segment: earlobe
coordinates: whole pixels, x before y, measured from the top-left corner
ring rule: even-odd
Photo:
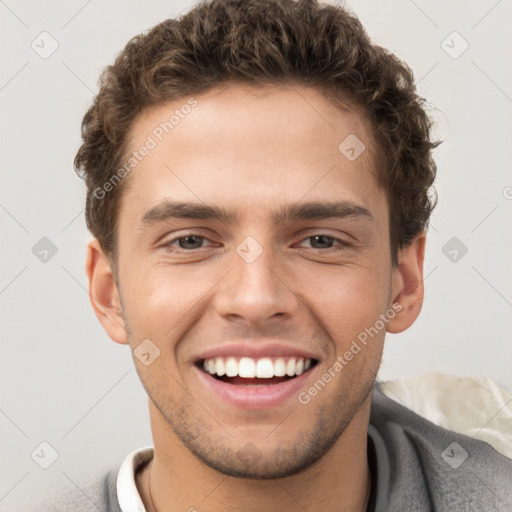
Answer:
[[[128,344],[128,338],[125,323],[122,314],[122,307],[119,293],[110,264],[97,239],[93,238],[88,244],[87,251],[86,265],[85,268],[89,283],[89,297],[92,306],[98,319],[109,336],[114,341],[121,344]]]
[[[404,331],[412,325],[419,315],[422,307],[424,293],[423,270],[426,236],[422,231],[408,246],[400,249],[398,257],[398,264],[393,270],[393,283],[391,300],[394,310],[398,312],[389,322],[387,326],[387,331],[393,333],[399,333]]]

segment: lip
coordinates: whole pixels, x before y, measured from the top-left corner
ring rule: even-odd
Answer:
[[[308,382],[315,372],[317,364],[300,375],[280,383],[276,384],[257,386],[235,385],[216,379],[195,365],[192,368],[201,383],[207,388],[208,392],[214,395],[215,399],[219,399],[228,404],[240,409],[267,409],[281,406],[299,393],[301,389],[306,387]]]
[[[210,348],[198,355],[193,362],[197,364],[201,360],[219,357],[227,357],[231,356],[238,357],[249,357],[256,359],[267,357],[296,357],[300,358],[320,360],[321,356],[295,346],[278,343],[266,343],[254,339],[253,341],[233,342],[226,343],[220,346]]]

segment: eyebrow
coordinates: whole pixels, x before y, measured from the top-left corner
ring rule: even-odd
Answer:
[[[370,211],[362,206],[349,201],[338,201],[334,202],[311,202],[286,205],[277,210],[271,211],[271,218],[274,224],[277,225],[292,221],[317,220],[332,218],[347,218],[362,217],[373,221],[373,216]],[[147,211],[141,219],[142,227],[152,225],[162,221],[173,219],[194,219],[217,220],[227,224],[235,224],[239,219],[237,212],[228,210],[220,206],[197,203],[176,202],[164,200]]]

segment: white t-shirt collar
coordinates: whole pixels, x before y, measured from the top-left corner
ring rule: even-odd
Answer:
[[[153,458],[154,450],[154,446],[147,446],[133,451],[125,458],[119,470],[116,485],[119,504],[122,512],[146,512],[145,508],[137,488],[135,480],[135,475],[138,469]]]

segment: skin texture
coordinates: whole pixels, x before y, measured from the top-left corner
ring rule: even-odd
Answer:
[[[372,391],[382,355],[385,332],[402,332],[414,322],[420,312],[423,296],[424,232],[399,252],[398,265],[393,267],[390,256],[388,202],[375,177],[372,142],[365,120],[355,108],[344,112],[330,104],[316,89],[296,85],[253,88],[235,83],[196,96],[197,105],[138,165],[126,180],[119,216],[117,274],[95,238],[89,243],[86,267],[92,306],[110,338],[135,350],[141,341],[149,338],[161,353],[148,367],[134,356],[137,372],[147,392],[155,452],[154,460],[137,476],[137,485],[148,510],[166,511],[297,510],[365,511],[368,487],[367,434]],[[318,360],[307,379],[306,389],[321,377],[365,329],[371,326],[396,303],[402,308],[307,405],[300,403],[295,396],[277,409],[240,409],[217,399],[197,377],[194,361],[201,352],[229,341],[260,343],[273,341],[313,352]],[[220,206],[239,215],[232,223],[211,219],[169,219],[150,224],[140,222],[145,213],[164,199]],[[372,214],[274,223],[270,212],[294,203],[342,201],[361,206]],[[186,102],[187,98],[145,110],[134,122],[130,135],[130,148],[139,148],[155,128]],[[355,134],[367,148],[355,161],[349,161],[337,147],[350,134]],[[250,235],[263,251],[251,264],[242,258],[236,248]],[[192,240],[173,241],[192,234],[205,237],[202,243]],[[318,234],[333,238],[311,239]]]

